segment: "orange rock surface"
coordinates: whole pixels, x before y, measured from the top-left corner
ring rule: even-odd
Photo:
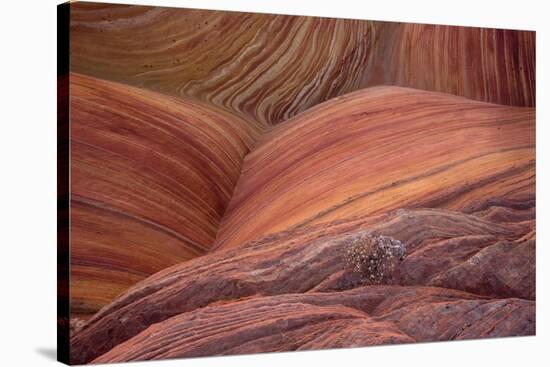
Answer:
[[[145,90],[76,74],[70,74],[71,108],[71,304],[73,313],[92,314],[126,288],[154,272],[205,253],[213,244],[218,227],[239,176],[243,157],[248,151],[258,131],[241,119],[229,113],[195,103],[186,102]]]
[[[382,213],[402,207],[438,207],[466,211],[478,202],[494,197],[513,199],[534,190],[535,168],[535,109],[513,107],[477,102],[454,96],[396,87],[376,87],[362,90],[323,103],[279,125],[263,136],[252,152],[246,156],[241,176],[223,220],[216,241],[216,248],[234,247],[260,236],[290,228],[369,214]]]
[[[535,334],[535,256],[536,252],[535,141],[535,32],[445,26],[77,2],[70,4],[71,71],[69,75],[71,187],[70,295],[71,311],[70,361],[76,364],[406,343]],[[402,245],[406,255],[378,285],[351,265],[345,249],[365,236],[384,236]]]
[[[495,103],[522,106],[535,106],[535,32],[530,32],[460,27],[279,15],[105,4],[76,3],[71,5],[71,47],[73,71],[143,87],[182,97],[197,99],[229,110],[265,125],[277,124],[325,100],[366,87],[384,84],[444,92]]]

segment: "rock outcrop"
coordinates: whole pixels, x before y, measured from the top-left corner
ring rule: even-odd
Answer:
[[[263,317],[278,320],[279,306],[292,318],[292,311],[308,314],[313,310],[291,311],[281,305],[288,303],[306,303],[320,307],[331,306],[326,310],[317,310],[328,319],[361,318],[359,324],[377,322],[375,336],[367,326],[359,338],[354,332],[348,335],[351,339],[337,338],[340,346],[355,346],[391,340],[398,342],[448,340],[458,337],[529,335],[534,329],[534,283],[524,279],[534,279],[534,254],[531,243],[534,224],[534,213],[532,207],[517,211],[505,222],[491,221],[474,214],[432,209],[400,210],[379,216],[331,223],[286,231],[254,241],[236,249],[220,250],[159,272],[134,286],[97,314],[72,338],[72,352],[76,363],[89,362],[111,350],[104,358],[99,358],[96,362],[123,360],[130,357],[141,359],[156,356],[156,347],[165,350],[157,357],[203,355],[212,354],[234,353],[230,340],[241,340],[241,333],[259,338],[283,338],[286,329],[260,328],[251,312],[247,323],[246,312],[242,310],[242,319],[219,336],[217,327],[210,328],[212,320],[206,316],[209,309],[220,310],[220,323],[230,323],[234,314],[242,307],[259,308],[241,302],[265,302],[267,310]],[[365,231],[381,234],[401,241],[406,247],[407,257],[398,267],[392,284],[368,285],[367,280],[347,267],[344,254],[345,244]],[[492,264],[495,270],[487,282],[478,288],[471,286],[480,275],[459,271],[460,267],[467,268],[478,261]],[[186,333],[173,332],[172,325],[186,325],[185,329],[192,328],[194,342],[188,349],[172,351],[172,343],[188,345]],[[360,317],[354,310],[348,317],[331,308],[340,305],[366,313]],[[291,350],[300,347],[289,338],[289,344],[281,344],[279,350]],[[483,320],[483,327],[479,325],[464,334],[460,331],[474,324],[476,320]],[[263,351],[263,344],[253,344],[257,349],[242,348],[242,352]],[[417,330],[412,330],[414,322],[430,324],[431,332],[416,324]],[[303,338],[305,348],[315,348],[315,342]],[[514,267],[506,266],[511,260],[505,255],[514,251]],[[500,204],[505,210],[514,204],[509,202]],[[399,312],[409,314],[408,318],[401,320]],[[309,331],[315,335],[319,331],[314,328]],[[437,282],[445,282],[443,289]],[[442,260],[441,251],[447,255]]]
[[[71,2],[71,73],[61,79],[60,102],[70,103],[70,159],[70,249],[60,253],[70,257],[70,294],[60,294],[60,300],[71,299],[71,319],[59,319],[62,329],[70,330],[71,363],[79,364],[436,341],[535,334],[535,256],[536,252],[535,141],[535,32],[246,13]],[[362,246],[368,237],[382,247],[366,252]]]
[[[381,294],[368,288],[343,292],[265,297],[234,302],[223,305],[215,305],[179,315],[153,325],[127,342],[121,343],[105,354],[94,360],[94,363],[120,362],[131,360],[158,359],[297,350],[305,350],[372,345],[435,341],[509,335],[528,335],[534,333],[534,318],[530,323],[523,319],[534,316],[534,302],[516,299],[498,300],[478,299],[473,295],[441,289],[429,289],[418,287],[399,287],[400,294],[392,295],[400,300],[397,305],[385,304],[383,309],[375,303]],[[392,294],[393,289],[381,289],[387,294]]]
[[[259,131],[242,119],[213,107],[184,101],[149,91],[73,73],[70,77],[71,149],[71,308],[73,314],[91,315],[131,285],[159,270],[205,253],[213,244],[221,218],[228,204],[241,170],[242,161]]]

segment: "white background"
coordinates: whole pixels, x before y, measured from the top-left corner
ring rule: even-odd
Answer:
[[[2,1],[0,30],[0,246],[1,271],[0,306],[0,366],[38,366],[55,364],[56,342],[56,6],[56,0],[19,1]],[[179,360],[150,363],[130,363],[125,366],[301,366],[392,366],[397,364],[431,366],[452,366],[485,365],[498,366],[549,365],[550,356],[548,284],[549,191],[548,159],[549,155],[548,80],[549,12],[544,5],[547,1],[452,1],[338,0],[326,2],[298,0],[152,1],[123,1],[129,3],[310,15],[363,19],[450,24],[537,30],[537,171],[537,336],[462,342],[451,342],[338,350]]]

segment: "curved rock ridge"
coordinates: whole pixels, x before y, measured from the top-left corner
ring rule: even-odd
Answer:
[[[70,340],[73,363],[97,362],[277,350],[285,350],[367,345],[379,343],[442,340],[463,337],[499,336],[532,334],[534,326],[535,263],[534,240],[534,200],[524,198],[520,201],[493,199],[470,214],[440,209],[401,209],[381,215],[336,221],[280,232],[230,250],[220,250],[163,270],[132,287],[91,318]],[[369,285],[361,275],[353,272],[344,261],[344,249],[348,242],[365,231],[391,237],[404,243],[408,256],[398,267],[394,279],[384,285]],[[396,317],[406,307],[419,318],[435,325],[429,331],[413,330],[414,319]],[[315,339],[329,320],[345,334]],[[282,304],[290,303],[310,304],[320,307],[341,305],[361,311],[366,315],[334,308],[321,309]],[[251,297],[251,302],[265,302],[265,314],[257,315],[245,310],[262,308],[243,301]],[[487,218],[487,211],[508,211],[506,219]],[[485,269],[475,264],[490,264],[496,271],[487,278]],[[300,324],[300,314],[319,318],[305,324]],[[486,320],[465,333],[469,321]],[[244,317],[238,324],[231,324],[231,314]],[[287,321],[279,321],[278,311],[289,315]],[[442,302],[449,302],[449,312],[441,312]],[[237,347],[233,342],[244,336],[243,346]],[[287,341],[286,334],[295,332]]]
[[[403,343],[465,339],[508,335],[532,335],[534,331],[534,302],[517,299],[487,300],[465,293],[442,289],[417,287],[398,287],[394,289],[386,287],[366,287],[347,292],[276,296],[251,299],[203,308],[176,316],[151,326],[144,331],[94,360],[93,363],[107,363],[127,361],[249,353],[320,349]],[[379,300],[386,295],[382,305]]]
[[[436,207],[465,211],[490,197],[515,199],[535,192],[535,110],[484,103],[450,95],[397,87],[372,87],[338,97],[323,103],[277,126],[262,136],[252,152],[246,156],[240,178],[220,227],[214,248],[231,248],[268,234],[307,225],[384,212],[402,207]]]
[[[219,306],[214,306],[179,315],[150,327],[135,337],[119,345],[93,361],[93,363],[109,363],[133,360],[143,360],[299,350],[358,347],[374,345],[481,338],[509,335],[533,335],[535,321],[534,302],[517,299],[494,300],[470,299],[470,294],[463,295],[440,289],[435,302],[427,302],[425,298],[435,298],[431,289],[414,288],[405,290],[425,299],[413,304],[403,296],[398,306],[390,312],[380,312],[374,317],[340,305],[354,302],[348,300],[348,294],[286,295],[241,301]],[[365,294],[361,301],[369,301],[368,290],[363,290]]]
[[[365,315],[352,309],[338,305],[320,307],[291,300],[285,301],[268,297],[257,300],[243,301],[221,306],[215,306],[180,315],[152,326],[142,333],[124,343],[120,344],[104,355],[93,361],[95,363],[104,363],[128,360],[161,359],[180,357],[205,356],[228,354],[294,350],[313,344],[318,340],[323,341],[324,347],[330,347],[334,342],[345,343],[352,339],[359,345],[363,339],[381,343],[412,342],[412,339],[398,331],[393,325],[373,322]],[[154,338],[150,337],[154,333]]]
[[[73,3],[71,7],[71,67],[73,71],[198,100],[222,107],[265,125],[277,124],[321,102],[362,88],[385,84],[445,92],[494,103],[523,106],[535,106],[535,32],[339,19],[187,9],[86,3]]]
[[[228,204],[239,175],[243,158],[255,140],[258,130],[242,119],[219,109],[120,84],[73,73],[70,77],[71,149],[71,307],[73,314],[92,314],[129,286],[166,267],[205,253],[213,243],[222,216]]]

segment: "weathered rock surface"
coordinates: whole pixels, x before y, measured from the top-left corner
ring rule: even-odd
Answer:
[[[72,352],[76,363],[88,362],[113,349],[102,361],[121,360],[128,358],[154,358],[158,347],[165,350],[157,356],[182,356],[231,353],[271,350],[277,343],[271,341],[286,329],[261,328],[262,322],[252,322],[251,330],[241,330],[239,324],[245,325],[247,311],[243,311],[243,321],[236,324],[223,335],[209,338],[211,320],[197,316],[213,307],[237,308],[220,317],[220,323],[230,322],[230,315],[238,310],[244,298],[251,297],[254,302],[266,302],[265,322],[271,323],[279,316],[268,317],[270,311],[276,313],[280,303],[290,302],[284,297],[297,297],[295,302],[312,304],[319,307],[341,305],[365,312],[365,324],[356,320],[361,335],[353,333],[318,346],[345,346],[349,337],[349,346],[369,345],[378,341],[445,340],[455,337],[498,336],[531,334],[534,329],[534,300],[519,300],[523,296],[535,293],[529,282],[518,282],[517,268],[524,270],[522,277],[534,278],[534,253],[528,245],[534,226],[534,216],[527,220],[525,213],[533,213],[529,206],[503,222],[491,221],[475,215],[445,210],[428,209],[400,210],[374,217],[366,217],[286,231],[247,244],[240,248],[218,251],[164,270],[137,284],[95,315],[72,339]],[[344,260],[343,248],[348,241],[364,231],[377,233],[397,239],[405,244],[408,256],[397,269],[393,285],[365,286],[365,279],[349,270]],[[467,267],[473,257],[480,257],[500,270],[492,276],[499,281],[476,288],[469,284],[470,273],[455,270],[463,266]],[[250,340],[266,336],[266,344],[251,344],[250,348],[235,349],[229,340],[240,340],[241,334],[254,336]],[[196,326],[194,343],[190,345],[185,334],[167,332],[165,340],[163,329],[176,330],[179,324]],[[486,320],[487,328],[480,326],[463,334],[458,330],[469,328],[464,318],[467,313],[472,320]],[[304,348],[315,348],[313,337],[319,330],[312,328],[304,334]],[[501,247],[502,242],[514,247],[516,267],[506,267],[508,246]],[[431,323],[435,329],[429,332],[411,330],[413,322]],[[286,350],[299,348],[292,338],[279,346]],[[344,318],[331,308],[320,312],[327,317]],[[417,315],[418,319],[398,319],[398,311]],[[443,275],[446,288],[435,287],[433,283]],[[441,301],[449,301],[449,312],[440,312]],[[171,345],[180,342],[188,346],[182,349]],[[442,260],[438,247],[448,253]],[[426,277],[419,277],[417,271],[427,273]],[[372,325],[372,321],[393,323]],[[375,326],[376,333],[364,325]],[[437,263],[437,271],[432,269],[432,263]],[[152,354],[143,354],[151,347]],[[479,306],[481,311],[471,311]],[[514,205],[507,201],[507,208]]]
[[[298,294],[256,298],[202,308],[167,319],[148,328],[139,334],[96,359],[93,363],[120,362],[130,360],[157,359],[311,349],[318,349],[441,340],[465,339],[509,335],[528,335],[534,333],[534,302],[516,299],[502,300],[487,300],[471,294],[437,288],[369,286],[343,292]]]

